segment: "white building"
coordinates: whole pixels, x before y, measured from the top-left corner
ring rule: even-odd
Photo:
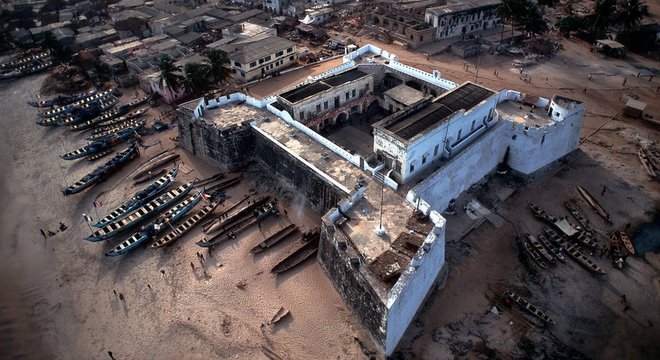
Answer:
[[[266,35],[262,35],[257,37],[248,39],[241,42],[236,42],[229,44],[234,50],[227,55],[230,61],[232,70],[236,79],[246,81],[267,76],[274,72],[284,69],[295,63],[297,60],[296,44],[290,41],[276,36]]]
[[[313,25],[320,25],[328,21],[332,16],[335,10],[326,6],[325,8],[317,9],[311,10],[313,9],[306,10],[306,17],[300,21],[304,24]]]

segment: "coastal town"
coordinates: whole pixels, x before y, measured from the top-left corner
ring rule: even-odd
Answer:
[[[633,0],[408,0],[402,1],[290,0],[9,0],[0,5],[0,107],[2,111],[2,200],[0,258],[4,264],[0,286],[0,352],[11,358],[77,358],[424,359],[485,358],[656,359],[660,354],[658,299],[660,294],[660,156],[659,3]]]

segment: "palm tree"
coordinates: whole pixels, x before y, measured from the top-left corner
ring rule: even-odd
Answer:
[[[587,25],[592,36],[596,38],[600,38],[604,37],[607,30],[608,30],[609,26],[613,24],[616,13],[615,10],[615,0],[595,0],[593,13],[584,17],[586,25]]]
[[[231,72],[228,68],[223,65],[229,63],[229,61],[223,52],[214,49],[210,49],[207,51],[205,63],[209,66],[209,73],[215,81],[224,82],[231,77]]]
[[[185,74],[184,83],[187,91],[195,96],[199,96],[209,89],[209,84],[208,76],[209,70],[209,66],[204,64],[196,63],[189,63],[184,66],[184,76]]]
[[[97,81],[102,84],[110,80],[112,73],[112,71],[109,65],[100,61],[96,61],[94,64],[94,70],[96,74]]]
[[[616,14],[616,23],[623,25],[625,31],[628,31],[636,29],[640,22],[644,14],[642,7],[642,5],[639,0],[628,0],[621,4],[620,5]]]
[[[526,32],[530,34],[540,34],[546,32],[548,28],[547,24],[543,17],[537,5],[527,0],[524,5],[526,9],[523,16],[519,20],[519,26]]]
[[[59,43],[51,31],[47,31],[43,33],[41,43],[43,47],[49,50],[54,50],[60,45]]]
[[[160,82],[161,80],[161,86],[170,90],[170,93],[172,93],[174,89],[178,89],[183,78],[178,72],[181,70],[180,66],[176,65],[172,59],[166,55],[162,55],[159,60],[158,65],[161,72]]]

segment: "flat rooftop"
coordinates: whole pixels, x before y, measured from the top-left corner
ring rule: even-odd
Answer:
[[[313,83],[307,84],[297,88],[284,93],[280,95],[283,98],[292,103],[295,103],[299,101],[324,91],[329,89],[332,87],[320,82],[315,82]]]
[[[498,104],[496,107],[497,112],[503,119],[518,123],[536,127],[542,127],[554,123],[554,122],[548,115],[544,109],[536,107],[534,108],[530,105],[515,101],[507,101]]]
[[[415,89],[404,84],[402,84],[395,87],[384,92],[383,95],[389,97],[393,100],[398,102],[406,106],[409,106],[421,100],[425,97],[423,93]]]
[[[238,104],[230,104],[222,106],[204,110],[202,114],[202,118],[220,128],[225,128],[234,125],[239,125],[246,121],[262,119],[265,116],[272,116],[271,113],[264,109]],[[194,113],[196,107],[199,103],[199,99],[179,105],[184,108]]]
[[[445,93],[428,106],[406,117],[403,117],[385,126],[386,129],[407,140],[444,121],[452,114],[460,110],[469,110],[496,93],[473,83],[466,83],[446,93]]]
[[[368,75],[361,71],[356,68],[350,70],[321,80],[320,81],[334,87],[359,79]]]
[[[288,91],[279,95],[279,96],[292,103],[298,102],[319,93],[324,91],[361,78],[369,75],[355,68],[338,74],[312,83],[306,84],[302,86]]]

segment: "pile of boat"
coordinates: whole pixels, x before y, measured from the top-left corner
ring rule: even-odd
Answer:
[[[530,202],[529,207],[532,212],[543,224],[543,233],[535,235],[527,233],[522,241],[524,250],[531,260],[544,270],[554,266],[558,261],[565,262],[564,253],[568,254],[573,260],[586,269],[597,274],[605,274],[604,270],[585,254],[582,249],[594,250],[598,248],[598,241],[587,219],[579,210],[576,204],[566,201],[565,206],[579,224],[575,225],[566,217],[561,219],[554,216],[544,209]]]
[[[22,55],[8,62],[0,63],[0,79],[7,79],[16,78],[41,72],[50,68],[55,64],[50,52],[51,51],[47,51],[34,54]]]

